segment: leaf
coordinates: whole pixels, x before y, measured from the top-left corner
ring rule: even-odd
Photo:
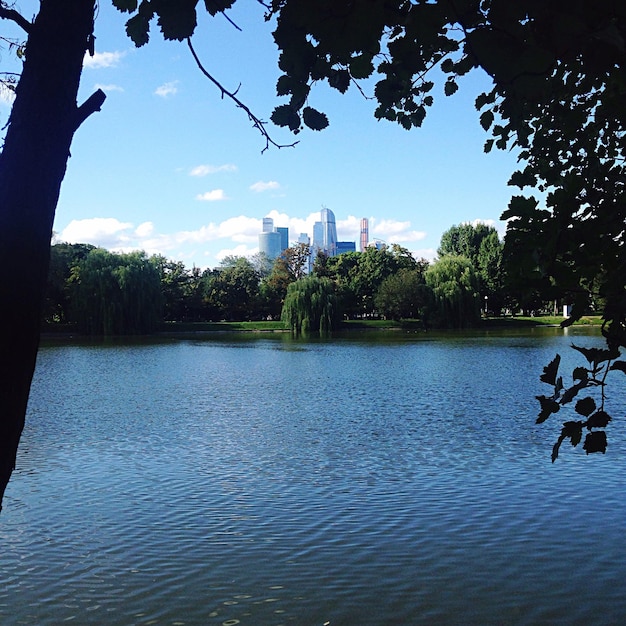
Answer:
[[[450,73],[454,71],[454,63],[451,58],[447,58],[442,61],[441,66],[441,70],[445,73]]]
[[[576,380],[587,381],[588,379],[588,375],[589,371],[587,368],[581,367],[576,367],[573,371],[573,379]]]
[[[605,453],[607,446],[607,439],[605,431],[594,431],[587,434],[583,447],[587,454],[599,452]]]
[[[587,386],[586,380],[584,383],[580,383],[573,386],[565,391],[560,399],[560,403],[563,405],[571,402],[581,389]]]
[[[446,96],[448,96],[452,95],[458,90],[458,86],[456,82],[452,79],[449,78],[444,85],[444,92]]]
[[[613,371],[621,371],[625,373],[626,375],[626,361],[620,361],[615,361],[611,366],[609,369]]]
[[[214,17],[218,12],[223,12],[234,4],[235,0],[205,0],[205,6],[208,12]]]
[[[130,13],[136,10],[137,6],[137,0],[113,0],[113,4],[118,10],[122,12],[126,12]]]
[[[561,359],[560,355],[556,354],[555,358],[546,366],[543,368],[543,372],[540,377],[540,381],[554,386],[556,382],[556,378]]]
[[[602,410],[598,410],[598,411],[592,414],[587,421],[587,429],[598,428],[605,428],[612,419],[609,414]]]
[[[574,447],[578,445],[582,437],[582,432],[583,422],[578,421],[576,422],[572,421],[564,422],[559,438],[553,447],[551,459],[552,459],[553,464],[558,457],[560,447],[562,443],[566,438],[570,439],[571,443]]]
[[[132,40],[136,47],[140,47],[149,42],[149,34],[150,20],[152,16],[148,17],[140,12],[128,20],[126,24],[126,32],[129,38]]]
[[[300,117],[291,105],[281,105],[275,108],[271,116],[271,121],[278,126],[288,126],[295,134],[300,130]]]
[[[328,78],[329,85],[344,94],[348,89],[350,84],[350,73],[346,70],[332,70]]]
[[[598,364],[616,358],[620,356],[619,350],[614,349],[586,348],[572,344],[572,348],[578,351],[585,356],[589,363]]]
[[[327,116],[323,113],[322,113],[311,107],[305,107],[303,110],[303,120],[305,125],[311,129],[319,131],[327,127],[329,123]]]
[[[493,147],[494,143],[494,139],[489,139],[488,141],[487,139],[484,145],[484,152],[486,153],[490,153]]]
[[[480,115],[480,123],[485,131],[489,130],[494,120],[494,115],[491,110],[487,110]]]
[[[364,79],[369,77],[374,71],[374,66],[372,62],[372,56],[368,54],[361,54],[350,59],[349,67],[350,73],[354,79]]]
[[[541,410],[536,420],[536,424],[540,424],[546,421],[551,414],[556,413],[560,410],[560,405],[555,401],[551,398],[544,396],[536,396],[536,399],[540,402]]]
[[[582,399],[577,402],[575,406],[575,410],[577,413],[586,417],[590,416],[596,408],[595,400],[591,397],[587,397]]]
[[[175,2],[172,0],[151,0],[151,4],[155,13],[158,15],[158,25],[160,26],[164,39],[181,41],[194,34],[197,23],[197,19],[195,6],[197,0],[178,0]]]
[[[492,104],[495,100],[495,93],[493,90],[490,94],[482,93],[477,96],[475,102],[475,107],[478,111],[487,104]]]

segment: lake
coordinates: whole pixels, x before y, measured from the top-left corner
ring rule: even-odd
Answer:
[[[234,625],[563,624],[614,624],[626,621],[626,393],[620,371],[608,391],[609,412],[613,412],[607,455],[589,455],[565,442],[556,464],[550,462],[551,448],[568,413],[564,410],[539,427],[534,424],[539,407],[533,396],[549,391],[538,379],[543,367],[559,352],[568,376],[573,366],[585,364],[568,345],[602,346],[598,332],[576,328],[464,334],[366,333],[314,341],[295,340],[283,333],[204,336],[103,344],[63,341],[45,344],[40,352],[18,463],[0,515],[0,623],[37,625],[82,624]]]

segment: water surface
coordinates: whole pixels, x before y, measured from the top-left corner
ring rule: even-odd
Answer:
[[[537,376],[558,350],[567,365],[582,364],[568,344],[601,345],[597,336],[553,329],[512,334],[366,334],[325,341],[293,341],[285,334],[227,336],[102,345],[59,343],[42,347],[17,467],[0,516],[0,623],[5,624],[223,624],[381,625],[385,624],[609,624],[626,619],[626,541],[624,389],[616,384],[610,390],[615,413],[606,456],[589,456],[566,445],[554,466],[548,458],[561,421],[537,427],[534,395],[545,391]]]

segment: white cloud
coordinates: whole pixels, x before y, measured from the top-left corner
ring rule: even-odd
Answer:
[[[198,194],[196,197],[197,200],[210,202],[226,200],[227,198],[223,189],[216,189],[209,191],[202,194]]]
[[[116,67],[121,59],[125,56],[125,52],[117,51],[115,52],[96,52],[92,57],[86,52],[84,59],[84,68],[97,69],[103,68]]]
[[[223,249],[216,253],[215,256],[219,261],[223,260],[226,256],[240,256],[249,257],[258,252],[258,247],[254,248],[249,247],[244,245],[240,245],[233,248],[227,249]]]
[[[154,228],[154,224],[150,220],[139,225],[135,230],[135,234],[140,238],[144,238],[148,237],[153,234]]]
[[[121,222],[115,218],[92,218],[80,220],[72,220],[65,229],[63,229],[59,235],[59,240],[71,243],[88,243],[110,249],[117,249],[121,246],[127,244],[131,241],[131,231],[133,224],[126,222]]]
[[[120,86],[115,84],[102,84],[98,83],[93,87],[96,89],[100,89],[105,92],[111,92],[115,91],[122,92],[125,90]]]
[[[276,181],[258,181],[250,186],[250,190],[251,190],[257,193],[263,192],[269,190],[280,189],[280,184]]]
[[[224,164],[219,166],[207,165],[199,165],[193,168],[189,173],[190,176],[201,177],[208,176],[206,175],[222,172],[233,172],[237,171],[237,167],[233,164]]]
[[[410,242],[419,241],[426,237],[426,233],[422,231],[412,230],[410,221],[400,221],[387,219],[383,219],[379,221],[370,217],[369,224],[370,239],[381,239],[390,244],[395,243],[401,244]]]
[[[170,81],[172,82],[165,83],[157,88],[154,92],[154,94],[160,97],[165,98],[176,94],[178,91],[177,85],[179,81]]]

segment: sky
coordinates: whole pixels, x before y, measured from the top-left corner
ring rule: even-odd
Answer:
[[[421,128],[407,132],[395,124],[374,119],[375,103],[352,88],[345,96],[323,85],[314,86],[308,104],[327,113],[331,126],[320,132],[305,130],[296,136],[268,122],[273,108],[285,101],[275,95],[278,52],[271,36],[272,24],[264,22],[262,6],[255,0],[239,0],[228,14],[239,30],[223,17],[201,16],[193,43],[206,69],[228,89],[233,90],[258,117],[268,121],[267,128],[276,143],[296,146],[263,150],[265,142],[246,115],[201,74],[185,43],[164,41],[154,22],[149,44],[137,50],[124,32],[125,16],[112,7],[110,0],[101,0],[95,26],[96,54],[86,59],[79,96],[80,103],[99,87],[108,95],[101,111],[89,117],[76,133],[54,223],[55,241],[89,243],[115,251],[142,250],[201,268],[216,267],[226,255],[250,256],[256,252],[263,217],[273,217],[275,226],[288,226],[291,243],[312,230],[324,206],[335,213],[339,240],[359,242],[360,218],[368,217],[370,238],[407,247],[416,257],[434,260],[442,233],[455,224],[480,221],[491,224],[503,235],[506,225],[498,219],[515,191],[506,184],[517,163],[514,154],[500,151],[482,152],[486,134],[480,126],[473,99],[490,85],[487,75],[476,73],[464,79],[457,94],[445,98],[441,81],[435,89],[435,102]],[[18,0],[17,6],[29,19],[36,11],[37,1]],[[0,98],[0,124],[4,126],[10,111],[10,98]],[[3,49],[0,68],[12,63],[8,51]],[[373,83],[364,84],[366,94],[373,92]],[[5,22],[1,35],[11,30]]]

